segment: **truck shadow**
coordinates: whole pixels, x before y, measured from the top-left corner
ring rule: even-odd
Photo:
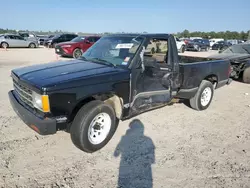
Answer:
[[[129,124],[129,128],[126,133],[121,139],[114,152],[115,157],[121,156],[119,171],[118,186],[120,188],[128,187],[153,188],[153,181],[151,165],[155,163],[155,147],[153,143],[152,139],[144,135],[144,126],[140,120],[136,119]]]

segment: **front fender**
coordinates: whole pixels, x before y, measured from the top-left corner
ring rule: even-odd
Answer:
[[[69,116],[79,103],[80,103],[86,99],[93,97],[100,96],[104,94],[115,94],[119,97],[125,102],[123,103],[128,103],[129,99],[129,81],[122,81],[124,82],[112,83],[105,83],[93,85],[89,85],[80,87],[66,89],[58,91],[55,92],[49,95],[51,114],[53,116]]]

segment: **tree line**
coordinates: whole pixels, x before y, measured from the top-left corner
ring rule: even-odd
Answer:
[[[188,30],[184,30],[184,31],[176,33],[172,33],[175,35],[179,37],[189,38],[190,37],[200,37],[209,39],[210,38],[222,38],[227,40],[229,39],[246,40],[250,40],[250,30],[248,31],[243,31],[239,32],[235,31],[223,31],[217,32],[213,31],[207,32],[203,32],[197,31],[191,32]],[[54,31],[31,31],[38,35],[47,35],[61,33],[67,33],[66,31],[58,30]],[[16,30],[12,29],[6,29],[0,28],[0,34],[9,33],[16,33]],[[79,35],[90,34],[96,34],[94,33],[88,33],[78,32]],[[105,32],[103,33],[98,33],[101,34],[110,34],[113,32]],[[148,33],[144,31],[143,33]],[[29,31],[27,30],[22,30],[25,31]],[[121,32],[124,33],[126,32]]]
[[[231,39],[244,40],[250,40],[250,30],[245,32],[245,31],[238,32],[236,31],[229,31],[213,32],[215,31],[207,32],[201,32],[199,31],[191,32],[187,30],[182,31],[184,32],[178,32],[177,35],[179,37],[189,38],[190,37],[200,37],[209,39],[210,38],[222,38],[227,40]]]

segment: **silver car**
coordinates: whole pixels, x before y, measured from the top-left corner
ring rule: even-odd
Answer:
[[[25,39],[19,35],[13,34],[2,34],[4,35],[0,35],[0,45],[2,48],[15,47],[24,47],[35,48],[39,46],[38,42],[34,40],[35,41]]]

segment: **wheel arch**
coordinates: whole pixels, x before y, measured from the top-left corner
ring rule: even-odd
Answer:
[[[1,46],[4,42],[5,43],[8,45],[9,48],[9,43],[5,41],[2,41],[0,44]]]
[[[69,118],[69,122],[72,122],[77,113],[81,108],[83,106],[88,103],[92,101],[97,100],[103,101],[103,102],[112,106],[115,112],[117,118],[120,119],[121,119],[123,110],[123,99],[117,95],[113,93],[103,93],[105,94],[92,95],[84,98],[78,101],[76,105],[74,107],[71,113]]]
[[[215,89],[218,83],[218,76],[215,74],[210,74],[204,78],[202,79],[205,80],[209,81],[214,85]]]

